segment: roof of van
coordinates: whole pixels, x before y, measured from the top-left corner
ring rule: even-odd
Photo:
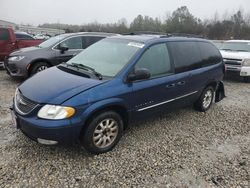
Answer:
[[[143,43],[152,42],[154,40],[162,40],[160,39],[167,41],[165,40],[172,41],[180,41],[187,40],[204,41],[208,41],[206,40],[201,38],[191,37],[179,36],[171,35],[149,34],[143,34],[135,35],[131,34],[133,35],[125,35],[113,36],[112,38],[122,39],[135,41]]]

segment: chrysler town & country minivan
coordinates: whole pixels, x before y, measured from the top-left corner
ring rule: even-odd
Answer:
[[[97,154],[109,151],[117,144],[122,135],[124,129],[128,127],[129,123],[134,120],[143,119],[156,112],[190,104],[194,104],[195,109],[203,112],[208,110],[214,101],[218,103],[224,96],[224,87],[222,80],[225,70],[224,64],[219,50],[210,42],[204,39],[185,37],[178,37],[166,35],[128,35],[108,37],[94,44],[67,62],[63,64],[48,69],[37,74],[20,85],[16,91],[12,111],[12,116],[17,127],[30,138],[40,143],[50,145],[68,143],[79,141],[89,152]]]

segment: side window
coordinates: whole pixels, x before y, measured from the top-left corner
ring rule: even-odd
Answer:
[[[17,39],[24,39],[22,40],[26,39],[24,40],[30,40],[35,39],[33,37],[29,36],[30,35],[15,33],[17,34],[15,34]]]
[[[211,65],[222,62],[222,59],[219,51],[216,47],[209,43],[205,42],[199,42],[198,44],[199,46],[202,59],[202,67],[208,66]]]
[[[201,67],[200,63],[201,63],[200,51],[196,42],[184,42],[180,41],[182,42],[171,42],[167,43],[169,44],[174,61],[176,73],[192,70]]]
[[[73,37],[66,40],[60,43],[57,48],[61,46],[68,47],[70,49],[83,49],[82,42],[82,37],[78,36],[80,37]]]
[[[141,68],[145,68],[148,69],[151,74],[151,77],[158,77],[164,75],[172,74],[173,73],[171,64],[170,57],[168,52],[167,45],[164,43],[160,44],[158,44],[153,46],[146,50],[135,66],[135,69]]]
[[[9,39],[9,33],[7,29],[0,29],[0,40],[4,40],[5,41]]]
[[[106,37],[89,36],[84,36],[82,37],[83,43],[83,49],[84,49],[100,40]]]

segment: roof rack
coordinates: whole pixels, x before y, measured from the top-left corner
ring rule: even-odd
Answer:
[[[164,36],[168,33],[161,32],[147,31],[133,31],[135,32],[125,33],[122,35],[164,35]]]
[[[191,34],[183,33],[167,33],[167,35],[163,36],[161,36],[161,38],[168,37],[188,37],[193,38],[191,37],[198,38],[204,38],[204,36],[200,35]]]
[[[204,36],[200,35],[191,34],[181,33],[168,33],[160,32],[144,31],[134,31],[136,32],[126,33],[122,34],[125,35],[160,35],[160,38],[175,37],[188,37],[192,38],[190,37],[199,38],[204,38]]]

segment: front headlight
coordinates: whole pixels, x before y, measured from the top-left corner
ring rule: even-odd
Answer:
[[[71,107],[60,106],[52,105],[45,105],[39,110],[38,115],[39,118],[47,119],[56,120],[64,119],[72,117],[75,113],[75,109]]]
[[[25,58],[25,56],[13,56],[8,59],[10,61],[19,61]]]
[[[242,64],[242,66],[248,66],[246,67],[250,66],[250,59],[245,59]]]

